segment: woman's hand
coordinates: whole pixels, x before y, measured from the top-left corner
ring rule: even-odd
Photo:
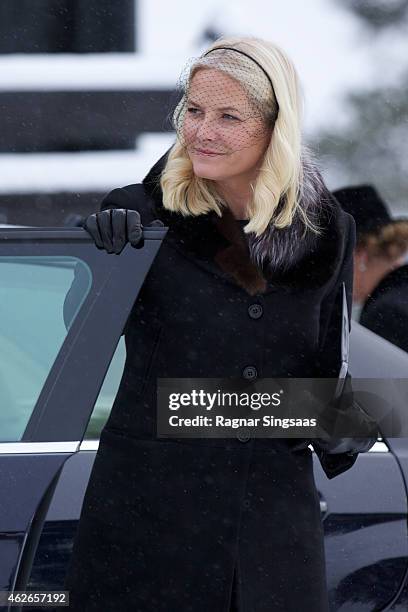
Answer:
[[[134,247],[138,247],[142,246],[143,227],[139,213],[136,210],[121,208],[106,210],[92,214],[85,219],[83,227],[93,238],[97,247],[105,250],[109,253],[121,254],[120,253],[128,241]],[[159,220],[155,220],[148,226],[163,226],[163,223]]]

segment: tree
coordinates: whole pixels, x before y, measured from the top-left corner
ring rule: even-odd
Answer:
[[[408,174],[407,170],[408,150],[408,47],[405,42],[405,57],[400,57],[407,65],[402,71],[398,85],[379,85],[368,90],[352,92],[346,95],[345,100],[349,113],[349,120],[347,125],[339,130],[322,129],[318,132],[312,143],[327,170],[329,184],[331,188],[360,183],[374,183],[394,211],[408,212]],[[360,19],[365,30],[374,33],[376,38],[391,31],[396,34],[406,28],[408,20],[408,0],[342,0],[341,4],[351,10]]]
[[[349,9],[354,12],[356,16],[360,17],[367,27],[370,27],[376,30],[380,30],[389,27],[396,27],[400,26],[407,16],[408,10],[408,0],[336,0],[338,4]]]

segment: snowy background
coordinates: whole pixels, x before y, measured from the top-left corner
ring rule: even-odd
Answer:
[[[307,2],[271,0],[203,0],[199,3],[183,0],[139,0],[136,4],[137,53],[39,54],[0,54],[0,92],[63,90],[172,89],[185,62],[200,53],[211,41],[208,33],[230,35],[240,34],[264,37],[281,45],[292,58],[298,70],[303,88],[305,104],[304,125],[305,137],[321,156],[322,170],[331,189],[350,182],[378,180],[395,213],[408,214],[406,171],[406,132],[408,124],[406,111],[394,103],[391,93],[396,91],[406,96],[406,74],[408,63],[408,37],[400,19],[385,27],[374,27],[349,8],[358,0],[311,0]],[[134,150],[27,153],[5,152],[0,155],[0,194],[67,191],[106,191],[114,187],[141,180],[154,161],[164,153],[174,139],[171,134],[145,133],[136,139]],[[348,97],[359,94],[375,97],[379,84],[386,100],[389,90],[388,113],[396,110],[403,129],[397,129],[394,117],[373,117],[375,128],[362,125],[366,118],[364,97],[358,112],[349,106]],[[384,131],[380,146],[372,141],[381,126]],[[393,138],[387,143],[391,130],[386,121],[392,124]],[[388,0],[388,5],[398,4],[397,0]],[[370,3],[381,6],[381,1],[377,0]],[[379,168],[384,170],[384,177],[379,175]]]

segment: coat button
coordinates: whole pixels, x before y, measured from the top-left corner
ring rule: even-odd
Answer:
[[[257,304],[251,304],[248,309],[248,313],[251,318],[254,319],[258,319],[262,316],[263,312],[263,307],[259,304],[255,303]]]
[[[243,428],[238,431],[237,436],[236,436],[239,441],[244,443],[249,441],[251,437],[249,429]]]
[[[257,378],[258,374],[257,369],[253,366],[248,366],[244,368],[242,374],[245,379],[252,380]]]

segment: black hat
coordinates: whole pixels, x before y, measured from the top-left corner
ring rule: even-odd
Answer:
[[[386,225],[400,223],[402,220],[404,223],[408,222],[408,218],[393,218],[390,214],[386,205],[375,188],[370,185],[359,185],[342,188],[332,192],[334,196],[340,204],[343,209],[355,218],[357,234],[375,233],[382,227]]]

